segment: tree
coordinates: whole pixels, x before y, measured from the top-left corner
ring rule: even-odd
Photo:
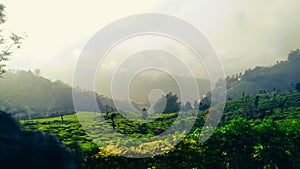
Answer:
[[[147,119],[147,117],[148,113],[146,108],[143,108],[142,111],[142,119],[145,119],[143,120]]]
[[[63,114],[60,115],[62,123],[63,124],[64,123]]]
[[[8,38],[2,34],[1,35],[2,31],[0,29],[0,78],[2,74],[5,73],[5,69],[4,69],[6,65],[2,62],[4,62],[8,61],[8,55],[9,57],[12,53],[12,50],[15,48],[20,48],[21,41],[23,38],[13,33],[12,32],[10,36]],[[0,4],[0,25],[4,23],[5,21],[5,16],[4,12],[5,6],[2,4]]]
[[[39,69],[35,69],[34,71],[34,75],[39,77],[41,74],[41,70]]]
[[[112,124],[113,130],[115,130],[116,124],[115,123],[115,119],[116,115],[117,114],[113,113],[111,115]]]
[[[255,104],[257,110],[259,103],[259,96],[258,94],[255,98],[254,104]]]
[[[295,88],[299,93],[300,91],[300,83],[297,83]]]
[[[199,102],[195,100],[193,104],[194,111],[195,110],[199,110]]]
[[[205,97],[200,101],[199,106],[199,110],[203,110],[201,111],[208,109],[210,106],[211,101],[210,101],[209,97]]]
[[[181,106],[179,105],[182,103],[178,102],[178,97],[177,95],[172,93],[173,92],[169,92],[166,96],[162,96],[162,98],[160,98],[156,104],[155,103],[154,109],[156,113],[168,113],[177,112],[179,111]]]
[[[300,59],[300,49],[295,49],[297,50],[293,50],[289,53],[288,58],[289,61],[295,61]]]
[[[192,110],[193,109],[191,104],[188,100],[186,103],[182,108],[183,112],[184,111]]]

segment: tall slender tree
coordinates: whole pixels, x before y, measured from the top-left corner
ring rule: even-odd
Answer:
[[[13,33],[11,33],[8,37],[4,35],[1,28],[0,29],[0,78],[2,74],[5,73],[5,62],[8,61],[8,57],[12,54],[12,51],[16,48],[20,48],[21,41],[23,38]],[[6,21],[6,17],[4,12],[5,6],[2,4],[0,4],[0,26]]]

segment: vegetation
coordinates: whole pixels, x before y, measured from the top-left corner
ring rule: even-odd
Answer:
[[[299,72],[300,74],[300,70],[298,66],[300,61],[300,50],[296,49],[291,51],[288,56],[288,60],[286,61],[277,62],[274,66],[270,66],[266,67],[258,66],[252,70],[250,69],[244,72],[244,74],[238,74],[231,77],[227,77],[227,87],[229,88],[228,93],[228,98],[236,98],[240,97],[244,93],[247,95],[253,95],[261,93],[269,93],[273,91],[291,91],[295,89],[296,83],[299,83],[300,79]]]
[[[199,143],[200,133],[208,114],[210,100],[209,95],[200,101],[198,117],[191,131],[176,147],[171,146],[183,136],[179,132],[167,133],[164,139],[147,142],[136,142],[135,139],[144,140],[149,139],[168,130],[173,123],[188,123],[192,121],[187,119],[183,122],[175,121],[180,113],[186,114],[193,113],[193,111],[179,112],[171,112],[160,114],[148,114],[144,108],[144,113],[116,112],[108,105],[100,112],[84,112],[76,114],[56,114],[57,117],[34,119],[19,119],[22,124],[24,130],[32,132],[42,131],[59,139],[76,158],[83,168],[277,168],[299,168],[300,110],[300,93],[296,90],[292,92],[281,92],[275,91],[250,96],[243,94],[239,98],[228,100],[225,107],[224,113],[218,128],[214,132],[212,136],[204,143]],[[129,154],[140,153],[145,156],[163,148],[167,153],[145,158],[130,158],[119,156]],[[81,114],[98,119],[102,116],[104,120],[84,123],[77,121]],[[170,93],[168,98],[173,98],[170,105],[180,105],[175,94]],[[17,72],[23,74],[25,79],[31,76],[39,80],[43,79],[29,72]],[[44,80],[45,84],[53,87],[54,82]],[[124,117],[123,113],[134,119],[134,121]],[[190,103],[186,103],[184,107],[192,108]],[[132,139],[123,139],[118,133],[122,135]]]
[[[72,88],[66,84],[61,81],[57,81],[53,82],[41,76],[38,69],[33,72],[31,71],[10,71],[6,72],[0,80],[0,110],[5,111],[15,116],[20,119],[26,119],[46,117],[57,116],[64,114],[70,114],[74,113],[74,107],[72,97]],[[113,106],[113,101],[110,99],[101,95],[96,94],[96,97],[99,108],[102,111],[114,109]],[[75,89],[76,94],[86,98],[87,97],[94,97],[94,92],[84,90],[80,89]],[[90,109],[90,103],[84,103],[89,111],[95,111]]]
[[[75,152],[81,152],[82,162],[82,168],[277,168],[300,168],[300,147],[299,143],[300,139],[300,92],[284,92],[278,93],[267,94],[263,94],[256,96],[246,96],[228,101],[225,110],[221,123],[209,140],[203,143],[198,142],[203,124],[207,115],[207,111],[200,111],[195,125],[188,135],[184,140],[174,147],[171,146],[170,140],[166,141],[161,140],[148,143],[143,143],[137,147],[127,145],[134,145],[134,143],[115,140],[114,132],[109,135],[100,127],[105,125],[105,121],[96,123],[92,125],[94,129],[100,129],[100,131],[88,136],[78,121],[76,115],[70,115],[64,116],[64,123],[60,117],[31,120],[33,121],[22,122],[27,130],[41,130],[55,136],[59,137],[62,142]],[[116,126],[115,130],[129,137],[142,139],[156,135],[168,129],[178,115],[178,113],[174,113],[155,115],[148,115],[148,119],[157,119],[146,124],[141,117],[140,119],[141,114],[134,114],[139,121],[130,121],[117,112],[109,112],[106,122],[109,128],[112,124],[111,116],[113,113]],[[166,153],[148,158],[133,159],[115,155],[121,152],[125,153],[132,152],[142,152],[147,153],[151,150],[157,149],[157,146],[162,146],[169,150]],[[111,143],[98,147],[95,143],[105,143]],[[95,140],[103,139],[99,142],[92,142],[92,138]],[[105,117],[106,113],[96,113]],[[261,110],[265,110],[264,116],[261,115]],[[244,112],[248,112],[247,116]]]
[[[20,48],[21,40],[22,42],[23,37],[17,35],[13,33],[8,37],[7,37],[2,34],[2,30],[0,30],[0,77],[6,70],[4,69],[6,65],[3,63],[8,60],[8,55],[9,57],[14,49],[15,48]],[[5,6],[2,4],[0,4],[0,27],[6,20],[4,12]]]
[[[159,99],[157,103],[156,101],[155,107],[154,109],[156,113],[168,113],[177,112],[179,111],[181,107],[181,103],[179,102],[178,101],[178,97],[177,95],[172,93],[173,92],[169,92],[166,96],[161,96],[163,97]]]
[[[300,92],[300,83],[297,83],[295,89]]]
[[[0,111],[0,164],[1,168],[10,169],[20,169],[25,168],[38,169],[42,168],[47,169],[74,169],[78,168],[79,164],[75,162],[75,157],[68,151],[64,145],[60,143],[57,139],[39,131],[25,131],[20,129],[18,124],[14,120],[11,116],[4,112]]]
[[[53,82],[41,76],[41,72],[38,68],[34,72],[28,71],[8,71],[0,81],[0,168],[12,169],[25,168],[44,168],[71,169],[82,168],[86,169],[109,168],[165,168],[234,169],[247,168],[270,169],[287,168],[296,169],[300,168],[300,83],[299,73],[300,49],[289,52],[288,60],[269,67],[259,67],[227,78],[229,96],[221,121],[216,129],[206,125],[203,131],[206,118],[213,116],[215,107],[210,107],[210,93],[198,104],[196,100],[193,105],[189,102],[179,103],[177,95],[170,92],[159,100],[154,107],[156,113],[148,114],[146,108],[141,109],[141,113],[131,112],[117,112],[111,99],[95,93],[78,88],[74,89],[60,81]],[[13,34],[7,38],[0,34],[0,76],[6,71],[4,62],[8,60],[14,47],[19,48],[22,38]],[[93,109],[88,101],[81,103],[86,107],[80,112],[73,111],[72,91],[84,98],[89,98],[95,95],[98,107]],[[214,129],[213,134],[205,143],[199,140],[208,134],[202,132]],[[0,24],[5,23],[4,6],[0,4]],[[143,93],[135,97],[141,97],[151,89],[141,85]],[[180,130],[190,125],[194,125],[191,130]],[[196,83],[203,82],[208,85],[207,81],[198,79]],[[16,117],[20,124],[15,121],[12,116]],[[141,81],[146,85],[149,81]],[[192,116],[197,116],[195,122]],[[166,82],[164,87],[169,87]],[[158,83],[161,79],[156,79]]]

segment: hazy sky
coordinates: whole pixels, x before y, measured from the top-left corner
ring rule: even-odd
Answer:
[[[224,65],[225,71],[228,75],[240,72],[258,65],[269,65],[274,63],[278,60],[285,60],[289,51],[296,48],[300,48],[300,0],[205,0],[185,1],[165,0],[157,1],[151,0],[145,1],[129,1],[69,0],[5,0],[1,1],[6,7],[7,22],[0,28],[17,33],[26,33],[27,37],[24,42],[20,50],[16,51],[11,59],[8,63],[8,68],[17,69],[33,69],[37,68],[41,69],[43,75],[52,79],[59,79],[71,84],[74,66],[81,51],[87,41],[99,30],[106,25],[114,21],[123,17],[135,14],[150,12],[167,14],[181,18],[194,25],[203,33],[207,36],[216,49]]]

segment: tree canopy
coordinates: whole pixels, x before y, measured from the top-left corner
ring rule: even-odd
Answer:
[[[8,61],[8,57],[12,54],[12,51],[16,48],[20,48],[21,40],[22,42],[23,37],[17,35],[13,33],[11,33],[7,38],[7,36],[3,34],[2,30],[0,28],[0,77],[4,72],[5,74],[5,62]],[[6,17],[4,12],[5,6],[2,4],[0,4],[0,25],[2,25],[5,21]]]
[[[179,111],[181,106],[179,105],[182,104],[178,101],[178,97],[177,95],[172,93],[173,92],[169,92],[166,96],[162,96],[159,100],[155,105],[154,109],[156,113],[168,113],[177,112]]]

